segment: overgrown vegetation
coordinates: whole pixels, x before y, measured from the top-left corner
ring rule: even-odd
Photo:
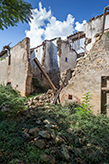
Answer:
[[[35,108],[20,115],[16,114],[15,116],[11,115],[9,111],[6,112],[0,111],[0,163],[6,164],[9,163],[19,163],[19,162],[27,164],[45,164],[40,158],[40,154],[45,153],[50,154],[53,146],[57,149],[54,154],[56,160],[56,164],[64,163],[63,159],[61,158],[59,153],[60,149],[59,145],[55,144],[54,140],[50,141],[48,139],[47,143],[50,142],[50,146],[42,149],[37,148],[32,142],[35,139],[32,137],[26,137],[23,132],[24,129],[29,129],[33,127],[37,127],[43,129],[43,124],[37,125],[36,120],[42,119],[40,120],[49,119],[54,120],[58,128],[54,130],[56,136],[58,135],[65,140],[64,144],[68,147],[70,155],[70,159],[65,163],[72,164],[109,164],[109,119],[104,115],[99,115],[96,117],[90,110],[90,93],[87,93],[84,97],[83,103],[81,105],[75,104],[70,104],[63,107],[59,104],[60,105],[53,105],[47,104],[47,106],[41,108]],[[0,86],[0,104],[2,107],[6,103],[12,111],[18,106],[20,107],[20,103],[24,103],[24,99],[23,101],[14,102],[15,106],[12,106],[13,102],[9,97],[11,97],[15,101],[21,99],[20,95],[9,86],[4,87]],[[16,99],[11,95],[15,95]]]
[[[48,90],[43,86],[42,86],[40,82],[37,78],[33,78],[32,81],[33,88],[35,89],[35,92],[42,93],[42,92],[46,92]]]
[[[75,104],[76,105],[74,109],[74,112],[78,114],[82,117],[86,116],[90,111],[91,113],[91,109],[90,98],[91,100],[90,92],[87,93],[83,95],[83,100],[81,104],[82,105],[79,105]],[[69,106],[72,107],[72,104],[70,104],[67,106],[71,105]],[[74,103],[73,105],[74,107]]]
[[[28,100],[24,97],[21,97],[19,93],[19,92],[16,91],[12,89],[13,88],[9,85],[6,86],[0,85],[0,109],[2,110],[9,109],[15,111],[22,110],[26,108],[27,107],[23,104],[27,102],[25,101]]]

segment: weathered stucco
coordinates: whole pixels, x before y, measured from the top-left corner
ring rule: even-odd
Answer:
[[[71,69],[75,68],[76,64],[77,54],[71,47],[71,46],[68,41],[63,41],[60,39],[58,39],[57,42],[57,47],[58,51],[59,61],[60,73],[64,72],[65,70],[70,68]]]
[[[86,36],[86,48],[85,46],[86,50],[86,51],[90,51],[91,47],[92,49],[93,44],[96,40],[97,36],[101,33],[102,33],[103,19],[103,15],[99,16],[97,18],[90,20],[89,21],[89,22],[83,25],[83,30]],[[105,30],[109,29],[109,14],[106,15],[105,27],[104,28]],[[87,43],[90,39],[90,43],[88,45]]]
[[[10,83],[14,89],[20,91],[21,95],[24,96],[27,94],[30,94],[31,90],[31,84],[32,74],[30,66],[30,40],[29,38],[25,38],[25,39],[17,44],[17,45],[10,49],[10,55],[8,52],[8,56],[5,59],[5,60],[0,61],[0,76],[1,74],[0,82],[1,84],[5,84]],[[11,61],[10,65],[8,64],[9,60],[9,54],[11,57]]]
[[[83,57],[78,61],[77,66],[74,71],[72,79],[69,82],[68,86],[62,89],[64,90],[61,91],[60,98],[62,103],[69,99],[69,95],[71,95],[70,101],[72,102],[72,101],[76,100],[81,102],[82,100],[82,96],[88,92],[91,92],[91,97],[92,97],[91,101],[92,109],[94,113],[95,114],[103,112],[101,108],[102,96],[101,94],[102,90],[102,78],[105,77],[109,77],[109,32],[102,36],[102,39],[96,42],[90,52],[87,56]],[[108,111],[106,111],[109,117],[109,109],[106,110]],[[107,86],[108,87],[109,89],[109,86]],[[107,101],[108,103],[108,100]]]
[[[57,75],[59,72],[58,59],[57,52],[56,39],[52,39],[54,40],[47,40],[42,43],[43,44],[35,48],[33,52],[31,54],[31,65],[33,72],[33,77],[37,77],[40,81],[42,85],[48,86],[48,83],[41,73],[36,65],[33,60],[36,56],[37,58],[48,75],[55,85],[57,85],[59,83],[59,79]]]

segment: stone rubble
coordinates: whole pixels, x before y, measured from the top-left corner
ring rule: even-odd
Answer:
[[[65,86],[66,85],[67,85],[69,80],[70,80],[72,76],[72,72],[73,70],[69,68],[67,69],[63,72],[61,74],[60,87],[62,84],[63,81]]]
[[[54,98],[55,94],[54,96],[53,90],[50,89],[46,92],[48,93],[44,93],[41,95],[37,96],[33,98],[30,98],[28,102],[28,107],[35,106],[33,107],[43,106],[47,103],[53,103]]]
[[[56,158],[57,154],[63,164],[64,163],[69,164],[70,157],[72,152],[66,144],[67,138],[63,137],[65,136],[62,137],[62,135],[57,124],[53,118],[51,117],[44,118],[40,116],[36,113],[39,111],[35,108],[34,110],[31,109],[27,114],[27,119],[29,119],[34,116],[35,118],[32,120],[35,121],[35,126],[31,127],[30,129],[26,128],[23,128],[22,131],[22,136],[27,138],[29,141],[29,143],[33,145],[42,150],[49,150],[49,153],[46,152],[46,151],[42,154],[40,154],[40,158],[43,162],[51,164],[55,164],[57,160]],[[38,107],[39,110],[40,109],[42,107]]]

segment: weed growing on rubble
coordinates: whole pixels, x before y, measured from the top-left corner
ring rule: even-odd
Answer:
[[[64,106],[69,108],[67,109],[71,109],[70,110],[73,115],[75,113],[79,115],[79,117],[83,117],[87,115],[89,113],[91,113],[91,109],[90,98],[91,100],[90,92],[87,92],[87,93],[83,95],[83,100],[81,104],[80,105],[76,103],[69,103]]]
[[[87,93],[83,95],[83,100],[80,106],[76,107],[75,109],[77,113],[78,114],[82,117],[89,113],[90,111],[91,113],[91,109],[90,98],[91,100],[90,92],[87,92]]]

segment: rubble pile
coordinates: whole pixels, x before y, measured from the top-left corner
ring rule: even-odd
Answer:
[[[45,109],[41,107],[37,107],[33,110],[31,109],[26,116],[26,118],[31,124],[31,121],[34,122],[34,126],[31,128],[22,128],[22,136],[26,138],[29,142],[30,145],[34,145],[37,148],[42,151],[39,158],[44,162],[47,162],[51,164],[55,164],[55,163],[59,164],[61,163],[66,164],[66,163],[70,164],[70,160],[73,159],[74,154],[74,150],[73,148],[69,146],[69,137],[72,141],[73,134],[72,137],[70,131],[69,133],[70,135],[66,136],[64,136],[60,127],[59,124],[61,124],[61,122],[56,122],[50,113],[51,109],[52,111],[53,109],[48,108],[48,115],[47,117],[43,115]],[[41,111],[43,114],[40,113]],[[73,130],[71,129],[70,129],[71,131]],[[75,159],[78,160],[78,158]],[[40,112],[39,111],[40,108]],[[69,128],[68,130],[69,132]]]
[[[72,75],[72,69],[69,68],[67,69],[63,72],[61,74],[61,79],[60,84],[61,86],[63,81],[65,85],[67,85],[69,80],[71,79]]]
[[[32,98],[29,99],[28,104],[29,108],[30,106],[35,107],[40,106],[44,106],[45,103],[53,103],[54,98],[55,94],[54,96],[53,90],[50,89],[46,92],[48,93],[44,93],[38,96],[36,96]]]

